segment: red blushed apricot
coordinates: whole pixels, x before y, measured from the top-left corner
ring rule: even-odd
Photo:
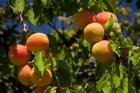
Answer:
[[[117,19],[116,15],[110,12],[103,11],[103,12],[98,13],[96,17],[97,17],[98,23],[99,23],[104,26],[106,22],[110,20],[111,16],[112,16],[114,22],[118,20]]]
[[[34,91],[33,93],[44,93],[46,88],[46,86],[40,87],[41,86],[37,86]]]
[[[31,58],[31,53],[28,51],[27,46],[21,44],[18,44],[10,46],[8,54],[9,58],[12,63],[16,65],[21,66],[25,64],[27,64],[27,63]]]
[[[44,73],[43,77],[40,77],[36,70],[35,69],[32,69],[31,73],[30,71],[30,78],[33,83],[38,86],[49,86],[47,85],[51,84],[52,80],[52,74],[51,70],[47,69],[46,70]]]
[[[32,67],[31,66],[27,64],[27,65],[22,66],[19,68],[18,75],[18,79],[23,85],[27,86],[32,84],[31,80],[30,79],[30,73],[32,69]]]
[[[103,40],[95,44],[94,45],[92,48],[92,53],[95,58],[97,61],[98,62],[103,63],[107,63],[112,61],[114,56],[113,50],[111,48],[108,41],[107,40]]]
[[[104,36],[104,29],[102,25],[98,23],[90,23],[92,24],[88,24],[85,28],[84,31],[84,35],[85,39],[91,43],[95,43],[100,41],[103,40]]]
[[[43,50],[44,51],[48,49],[49,45],[49,40],[47,35],[43,33],[35,33],[31,35],[27,40],[26,44],[28,49],[33,52],[38,51],[42,51]]]
[[[92,13],[86,10],[87,11],[82,11],[74,14],[74,16],[73,16],[75,21],[78,28],[83,29],[84,29],[84,27],[90,23],[95,22],[95,18]]]

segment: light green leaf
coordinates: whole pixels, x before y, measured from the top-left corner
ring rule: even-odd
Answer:
[[[130,52],[130,56],[129,57],[132,62],[132,63],[134,66],[134,67],[139,64],[140,64],[140,47],[132,46],[134,47],[130,50],[129,54]]]
[[[110,81],[106,81],[106,82],[103,88],[103,93],[111,93],[111,86]]]
[[[57,87],[53,86],[55,87],[48,86],[44,93],[56,93],[56,91]]]
[[[12,9],[14,13],[21,12],[21,14],[24,10],[25,6],[25,0],[9,0],[10,6]]]
[[[39,17],[35,17],[35,12],[34,14],[33,8],[30,8],[27,12],[27,14],[26,14],[30,22],[34,25],[36,25],[38,21]]]
[[[116,53],[120,58],[120,54],[121,52],[119,48],[120,47],[119,44],[120,46],[119,41],[115,40],[116,41],[110,40],[110,42],[111,48],[112,48],[114,53]]]
[[[128,78],[126,77],[123,81],[123,93],[128,93]]]
[[[120,86],[120,79],[117,75],[117,74],[114,73],[113,78],[113,85],[116,89],[117,88]]]
[[[46,5],[48,5],[48,7],[51,0],[41,0],[41,1],[45,8]]]
[[[34,54],[35,56],[33,64],[34,68],[37,70],[38,74],[42,77],[47,66],[49,64],[47,60],[45,60],[44,53],[42,52],[35,52]]]

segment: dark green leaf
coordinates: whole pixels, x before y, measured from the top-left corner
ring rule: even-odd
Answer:
[[[70,69],[67,63],[68,62],[66,62],[63,60],[56,60],[56,65],[57,63],[56,68],[56,74],[58,78],[59,82],[58,80],[59,84],[59,85],[63,86],[67,86],[71,85],[72,80],[71,73]]]

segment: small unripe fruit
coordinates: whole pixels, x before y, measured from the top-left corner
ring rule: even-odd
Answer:
[[[43,33],[35,33],[31,35],[27,40],[26,44],[28,49],[33,52],[38,51],[44,51],[48,49],[49,45],[49,40],[47,35]]]
[[[121,30],[121,28],[120,24],[115,22],[114,24],[113,22],[112,29],[114,31]]]
[[[104,26],[107,21],[108,23],[109,19],[110,21],[111,15],[113,20],[115,23],[117,20],[117,18],[113,13],[104,11],[99,13],[98,13],[96,17],[97,17],[99,23]]]
[[[38,86],[49,86],[47,85],[51,84],[52,80],[52,73],[49,69],[45,69],[47,70],[45,71],[43,77],[40,77],[40,76],[35,69],[32,69],[31,73],[30,71],[30,78],[33,83]]]
[[[27,46],[19,44],[14,45],[10,46],[8,54],[9,58],[12,63],[16,65],[21,66],[25,64],[27,64],[27,63],[31,58],[31,53],[28,51]]]
[[[111,48],[108,41],[107,40],[103,40],[95,44],[94,45],[92,48],[92,53],[95,58],[97,61],[98,62],[103,63],[107,63],[112,61],[114,56],[113,50]]]
[[[28,65],[25,65],[19,68],[18,75],[18,79],[23,85],[27,86],[32,84],[32,83],[30,79],[30,73],[32,69],[32,67],[31,66],[27,64]]]
[[[44,93],[46,88],[46,86],[40,87],[41,86],[37,86],[34,91],[33,93]]]
[[[85,27],[84,32],[84,36],[88,42],[89,41],[91,43],[95,43],[100,41],[103,40],[104,36],[104,29],[102,25],[98,23],[92,23],[90,24],[89,24]]]
[[[80,12],[79,12],[75,14],[74,13],[74,17],[73,15],[75,21],[78,28],[83,29],[84,29],[85,26],[95,21],[95,18],[91,12],[87,11],[82,11]]]

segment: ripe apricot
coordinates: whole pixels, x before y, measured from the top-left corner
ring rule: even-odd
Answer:
[[[40,77],[40,76],[35,69],[32,69],[31,73],[30,71],[30,78],[33,83],[38,86],[45,86],[49,85],[52,81],[52,74],[50,70],[49,69],[45,69],[47,70],[45,71],[43,77]]]
[[[100,41],[103,40],[104,36],[104,29],[102,25],[98,23],[90,23],[92,24],[88,24],[85,28],[84,31],[84,35],[85,39],[91,43],[95,43]]]
[[[47,35],[43,33],[38,33],[40,32],[36,33],[35,33],[30,36],[29,37],[27,40],[26,44],[28,49],[33,52],[38,51],[42,51],[43,50],[44,51],[48,49],[49,45],[49,40]]]
[[[12,63],[16,65],[21,66],[27,63],[31,58],[31,53],[28,51],[27,46],[21,44],[18,44],[10,46],[8,54],[9,58]]]
[[[109,44],[109,41],[105,40],[101,40],[103,41],[97,42],[97,43],[93,45],[92,49],[92,53],[95,58],[97,61],[98,62],[103,63],[107,63],[112,61],[114,56],[113,50],[111,48]]]
[[[96,17],[97,17],[98,23],[99,23],[104,26],[106,22],[110,20],[111,17],[111,15],[114,22],[118,20],[117,19],[116,15],[110,12],[103,11],[103,12],[98,13]]]
[[[33,93],[44,93],[46,88],[46,86],[40,87],[41,86],[37,86],[34,91]]]
[[[77,13],[73,14],[75,15],[73,16],[75,21],[78,28],[83,29],[84,29],[84,28],[86,25],[95,21],[95,18],[92,13],[86,10],[87,11],[81,11]]]
[[[32,84],[31,80],[30,79],[30,73],[32,69],[33,68],[29,65],[27,64],[25,65],[20,67],[18,71],[18,79],[22,84],[27,86]]]

